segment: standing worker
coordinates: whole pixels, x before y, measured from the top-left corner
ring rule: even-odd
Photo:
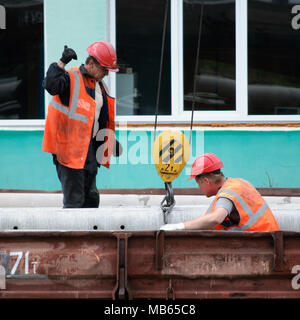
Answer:
[[[164,225],[159,229],[164,230],[178,230],[201,229],[223,230],[242,231],[273,231],[280,230],[275,218],[271,210],[259,192],[248,182],[242,179],[230,178],[226,179],[220,169],[224,166],[215,154],[206,153],[196,158],[192,166],[190,178],[188,180],[195,178],[200,190],[208,197],[216,196],[208,209],[204,215],[192,220],[182,223]]]
[[[99,206],[100,198],[96,183],[97,168],[103,165],[108,168],[111,154],[118,157],[121,152],[121,146],[115,138],[114,132],[115,128],[115,99],[109,96],[103,80],[109,71],[118,72],[116,52],[112,45],[105,41],[96,41],[87,48],[88,57],[83,65],[65,71],[65,66],[73,59],[77,60],[77,56],[74,50],[66,46],[59,61],[50,65],[43,83],[44,88],[54,97],[49,104],[45,127],[42,150],[53,154],[53,161],[56,166],[57,174],[62,186],[64,208],[95,208]]]

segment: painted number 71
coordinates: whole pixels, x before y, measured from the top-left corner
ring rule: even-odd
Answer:
[[[23,256],[23,252],[10,252],[10,256],[17,256],[17,257],[16,261],[11,270],[10,274],[13,275],[15,274],[16,270],[17,270],[21,260]],[[29,252],[28,250],[25,254],[25,268],[24,273],[27,274],[29,273]]]

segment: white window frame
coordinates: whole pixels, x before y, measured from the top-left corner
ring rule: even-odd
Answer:
[[[219,122],[233,123],[240,122],[259,122],[263,123],[298,122],[300,121],[300,115],[248,115],[248,23],[248,0],[235,0],[236,38],[236,111],[194,111],[194,123]],[[183,111],[183,92],[184,88],[183,81],[183,0],[170,0],[171,32],[171,67],[172,71],[171,78],[171,115],[158,115],[158,123],[189,123],[191,119],[191,111]],[[109,0],[109,13],[108,38],[117,48],[116,39],[116,29],[115,0]],[[153,123],[155,116],[134,116],[116,116],[116,120],[120,122],[135,123]],[[111,92],[115,95],[116,81],[115,73],[111,75],[109,83]]]
[[[17,130],[22,131],[24,130],[29,131],[33,131],[44,130],[45,120],[46,119],[0,119],[0,130],[19,131]],[[44,34],[43,32],[44,40],[44,62],[48,61],[47,60],[47,48],[46,43],[47,45],[46,36],[47,35],[46,28],[46,21],[47,17],[46,13],[46,9],[45,0],[44,2],[43,8],[44,20]],[[47,107],[47,102],[49,102],[49,98],[48,98],[46,93],[45,92],[44,103],[45,115],[46,117]],[[44,72],[45,74],[47,70],[46,67],[46,63],[44,63]]]
[[[194,123],[210,123],[214,122],[231,123],[251,122],[262,123],[291,123],[300,121],[300,115],[248,115],[248,45],[247,41],[248,37],[248,0],[235,0],[236,8],[235,14],[236,22],[236,111],[194,111]],[[158,123],[166,124],[171,123],[184,123],[189,124],[191,119],[191,111],[183,111],[183,93],[184,89],[183,78],[183,0],[170,0],[171,48],[171,67],[172,71],[171,78],[171,115],[158,115]],[[0,130],[44,130],[45,119],[15,119],[4,119],[0,121]],[[115,0],[106,0],[107,8],[107,38],[117,49],[116,38],[116,4]],[[131,116],[116,116],[116,121],[120,123],[137,123],[154,124],[154,115],[148,116]],[[111,96],[116,96],[116,74],[112,72],[106,81],[109,87]],[[46,33],[44,26],[45,62],[47,53],[46,42]],[[45,114],[47,109],[47,95],[45,95]],[[47,18],[44,5],[44,20]]]

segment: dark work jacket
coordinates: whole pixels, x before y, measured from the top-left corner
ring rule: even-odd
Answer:
[[[70,93],[70,80],[68,72],[58,66],[57,63],[52,63],[49,68],[43,81],[43,87],[52,95],[59,95],[61,102],[65,105],[69,105]],[[96,151],[99,146],[102,142],[97,142],[93,137],[93,129],[90,142],[84,169],[92,173],[97,172],[97,167],[100,167],[96,159]],[[103,103],[99,117],[99,130],[106,128],[106,124],[108,119],[108,106],[106,97],[106,93],[101,82],[99,82],[101,89],[102,89]],[[89,95],[95,100],[95,89],[85,86],[86,90]],[[85,76],[90,76],[88,72],[82,64],[80,67],[80,72]],[[57,156],[53,155],[53,160],[56,165],[57,162],[56,157]]]

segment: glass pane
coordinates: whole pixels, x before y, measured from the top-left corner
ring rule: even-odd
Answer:
[[[213,110],[217,111],[224,110],[235,110],[235,1],[211,0],[184,0],[183,4],[184,42],[184,110],[191,110],[193,102],[195,110]],[[195,71],[197,54],[198,44],[199,43],[199,52],[198,67]]]
[[[300,75],[299,71],[300,61],[300,53],[299,30],[295,29],[300,21],[299,17],[292,13],[292,9],[295,5],[290,4],[293,1],[280,1],[278,0],[260,1],[248,0],[248,99],[249,103],[247,112],[251,115],[277,115],[300,114]]]
[[[146,1],[134,0],[116,0],[116,43],[118,59],[118,64],[120,64],[120,72],[116,74],[117,84],[117,104],[116,111],[117,115],[151,115],[155,114],[160,64],[162,42],[165,10],[165,1],[157,0]],[[162,71],[160,95],[159,114],[163,115],[167,115],[171,114],[171,98],[170,57],[170,18],[168,9],[168,16],[165,41],[163,67]]]
[[[41,86],[44,73],[44,56],[43,33],[43,0],[30,1],[26,0],[9,0],[1,2],[6,12],[6,29],[0,30],[1,39],[0,62],[0,119],[44,119],[44,90]]]

